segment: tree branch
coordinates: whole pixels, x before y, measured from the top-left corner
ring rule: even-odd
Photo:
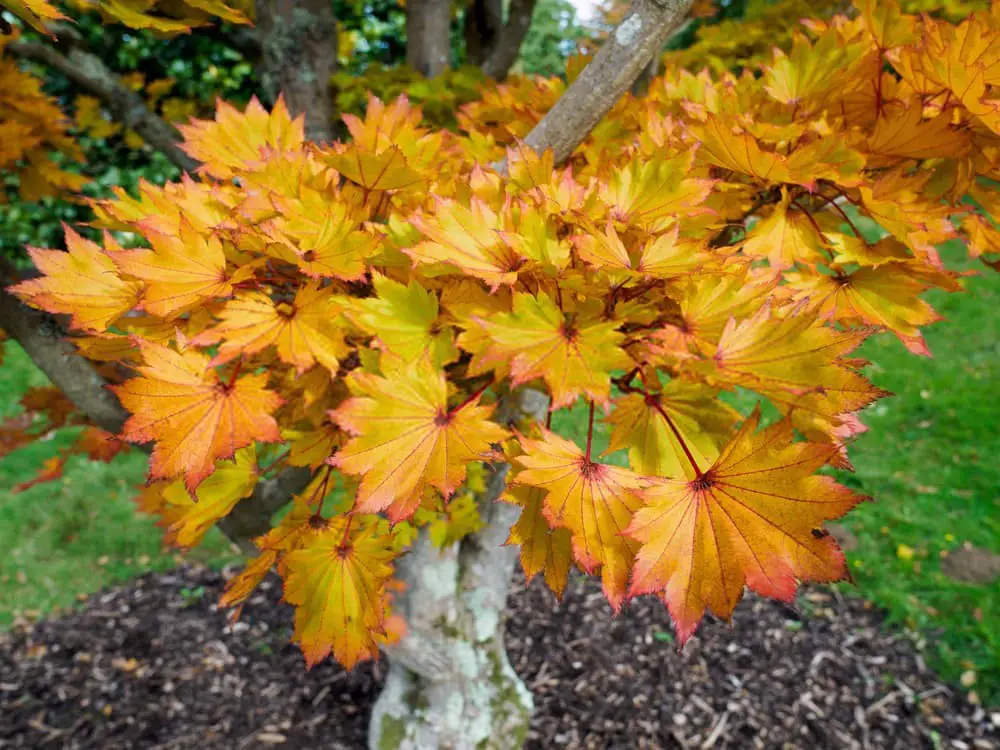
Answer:
[[[622,96],[627,92],[649,61],[659,52],[677,25],[682,23],[694,0],[635,0],[627,16],[609,36],[598,53],[555,105],[528,135],[524,142],[538,152],[552,149],[556,164],[564,162]]]
[[[66,76],[80,87],[96,96],[108,107],[115,119],[141,136],[145,142],[164,153],[170,161],[183,170],[192,172],[199,164],[180,149],[181,136],[174,127],[150,110],[139,95],[125,86],[97,55],[84,50],[72,43],[72,34],[67,34],[63,38],[71,38],[70,43],[64,54],[50,45],[37,42],[18,40],[8,43],[5,48],[17,57],[39,63]]]
[[[79,409],[101,428],[115,434],[119,433],[129,415],[112,392],[105,387],[106,382],[89,361],[79,354],[64,337],[65,332],[53,316],[26,306],[0,286],[0,327],[19,343],[29,357],[69,399]]]

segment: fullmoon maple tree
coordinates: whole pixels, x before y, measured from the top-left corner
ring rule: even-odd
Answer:
[[[369,101],[365,117],[344,116],[349,140],[314,144],[281,100],[269,111],[255,101],[242,112],[222,103],[215,119],[184,125],[182,150],[198,164],[191,177],[96,205],[103,243],[67,233],[68,251],[30,250],[40,275],[9,287],[27,305],[70,317],[73,345],[97,367],[130,415],[116,439],[151,446],[150,479],[140,505],[160,515],[170,541],[190,546],[273,477],[296,477],[291,509],[255,541],[256,556],[230,584],[224,602],[238,606],[272,568],[284,578],[286,599],[296,607],[295,637],[310,665],[330,654],[347,667],[406,643],[408,625],[393,607],[406,594],[397,567],[424,559],[417,548],[426,534],[442,548],[481,535],[496,497],[520,514],[497,541],[519,546],[525,576],[541,575],[558,595],[574,566],[600,578],[612,609],[643,593],[662,598],[685,642],[708,611],[728,619],[746,588],[789,601],[800,581],[835,581],[845,576],[844,556],[823,526],[863,500],[821,470],[849,466],[849,440],[865,429],[857,414],[884,394],[866,379],[854,350],[872,332],[889,331],[916,354],[930,355],[920,329],[939,318],[920,293],[962,286],[935,251],[942,242],[963,241],[975,257],[1000,252],[996,179],[1000,178],[1000,5],[957,22],[904,14],[895,3],[858,0],[849,13],[805,22],[792,44],[756,72],[715,74],[668,67],[643,97],[607,101],[608,115],[574,142],[562,106],[568,84],[519,79],[492,87],[458,113],[458,132],[427,129],[408,100]],[[749,390],[781,415],[767,427],[731,408],[724,395]],[[575,407],[589,414],[586,435],[556,434],[551,413]],[[607,42],[626,49],[647,20],[637,10]],[[548,418],[529,419],[517,400],[540,390],[548,399]],[[592,436],[599,419],[611,428],[607,455],[598,455]]]

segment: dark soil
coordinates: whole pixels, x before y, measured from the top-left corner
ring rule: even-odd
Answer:
[[[930,674],[909,638],[882,628],[879,615],[859,600],[841,600],[825,589],[808,589],[796,608],[751,597],[739,607],[732,627],[711,621],[680,654],[671,640],[665,609],[656,600],[638,601],[614,620],[594,580],[576,580],[561,605],[541,585],[518,586],[510,606],[509,643],[512,662],[535,694],[537,711],[529,740],[529,748],[778,748],[833,749],[870,748],[986,750],[1000,747],[991,715]],[[184,568],[168,575],[146,575],[128,586],[92,596],[77,613],[17,630],[0,640],[0,748],[96,748],[100,750],[286,748],[363,749],[367,716],[385,665],[368,665],[347,673],[328,661],[306,673],[300,653],[290,645],[290,611],[272,605],[279,592],[274,579],[248,604],[240,622],[231,628],[215,605],[224,577],[202,569]]]

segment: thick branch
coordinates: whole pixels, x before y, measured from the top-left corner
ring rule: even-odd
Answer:
[[[332,121],[333,105],[329,82],[336,65],[337,47],[337,28],[330,0],[260,0],[256,5],[256,17],[261,53],[257,68],[264,91],[272,103],[281,92],[291,113],[296,116],[304,113],[306,138],[313,142],[322,143],[333,139]]]
[[[694,0],[635,0],[625,19],[610,35],[596,56],[539,124],[528,135],[524,142],[538,152],[552,149],[557,164],[565,161],[635,81],[645,66],[661,49],[673,31],[683,20]]]
[[[139,95],[125,86],[98,56],[72,45],[64,53],[46,44],[21,40],[7,43],[5,48],[18,57],[39,63],[66,76],[79,86],[102,100],[115,119],[141,136],[145,142],[164,153],[170,161],[183,170],[192,172],[199,164],[180,149],[180,136],[176,129],[149,109]]]
[[[511,0],[508,19],[498,35],[481,67],[483,72],[488,76],[498,80],[505,78],[517,58],[522,43],[530,27],[535,6],[537,0]]]
[[[106,383],[91,363],[79,354],[69,342],[64,339],[64,331],[52,316],[26,306],[0,286],[0,327],[18,342],[32,360],[67,397],[79,409],[101,428],[113,433],[118,434],[129,415],[112,392],[105,388]]]

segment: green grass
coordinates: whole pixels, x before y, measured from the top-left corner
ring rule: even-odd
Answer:
[[[941,573],[941,556],[967,542],[1000,554],[1000,404],[1000,275],[990,271],[968,280],[966,294],[930,293],[926,298],[947,319],[926,329],[933,359],[913,356],[894,338],[882,334],[866,342],[860,354],[873,362],[868,374],[875,383],[896,395],[873,406],[862,417],[870,429],[849,451],[858,473],[839,477],[875,498],[849,515],[844,523],[858,536],[859,546],[849,556],[858,591],[889,611],[891,618],[925,633],[935,666],[950,680],[969,669],[976,671],[978,695],[992,704],[1000,703],[1000,582],[980,586],[959,583]],[[962,257],[959,250],[945,248],[944,255],[949,261]],[[911,560],[898,553],[901,544],[915,551]],[[973,264],[952,262],[948,265],[971,268]]]
[[[28,615],[71,606],[79,594],[92,592],[110,583],[127,579],[149,570],[164,570],[176,565],[179,557],[174,550],[162,550],[162,535],[150,517],[136,515],[131,499],[144,479],[145,459],[139,452],[118,457],[109,464],[89,462],[85,457],[72,457],[63,478],[14,494],[8,489],[36,473],[44,461],[74,440],[79,430],[67,428],[48,441],[37,442],[0,459],[0,573],[0,627],[9,625],[18,614]],[[5,359],[0,369],[1,417],[10,416],[20,410],[17,400],[28,387],[48,384],[46,378],[36,370],[17,346],[7,341]],[[187,558],[212,563],[222,563],[234,559],[228,543],[216,531]]]
[[[892,620],[918,630],[927,640],[931,664],[953,681],[970,668],[977,673],[976,691],[988,704],[1000,703],[1000,583],[978,586],[959,583],[941,574],[940,555],[967,542],[1000,553],[1000,368],[1000,275],[990,272],[968,280],[966,294],[930,293],[929,300],[948,320],[930,327],[926,333],[934,359],[911,355],[892,336],[878,335],[864,345],[861,354],[874,362],[868,374],[876,384],[897,394],[868,410],[862,418],[872,428],[849,451],[858,473],[840,475],[840,479],[874,498],[844,519],[860,543],[848,556],[857,587],[846,589],[867,597],[886,610]],[[16,611],[45,610],[71,605],[76,595],[151,569],[166,569],[175,563],[175,554],[161,550],[161,535],[149,519],[135,516],[130,500],[143,477],[144,457],[135,453],[105,465],[74,458],[63,480],[16,495],[0,490],[0,625],[10,622]],[[17,452],[0,460],[0,489],[33,475],[44,460],[73,438],[68,433]],[[0,370],[0,388],[9,416],[24,388],[46,382],[14,345],[7,344],[7,358]],[[582,440],[586,431],[586,409],[556,414],[553,428]],[[228,544],[216,533],[192,555],[208,563],[231,559]],[[606,447],[607,431],[600,423],[595,431],[595,449]],[[960,265],[961,250],[944,249],[950,265]],[[901,544],[916,551],[911,560],[896,555]]]

